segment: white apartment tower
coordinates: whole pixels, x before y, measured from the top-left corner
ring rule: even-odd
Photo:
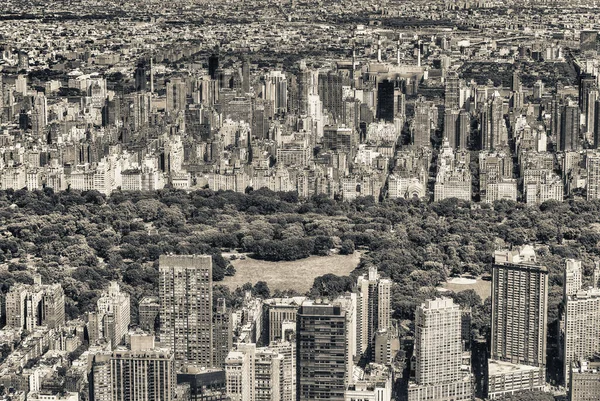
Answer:
[[[120,291],[119,283],[115,282],[111,282],[108,291],[102,294],[97,303],[97,322],[98,338],[105,338],[110,340],[113,348],[122,343],[125,335],[127,333],[130,322],[130,295]]]
[[[370,347],[372,348],[375,335],[379,330],[388,329],[391,327],[391,309],[390,304],[391,280],[387,279],[382,279],[378,273],[376,267],[370,267],[367,276],[363,275],[358,278],[357,283],[357,289],[358,293],[357,302],[357,337],[356,341],[357,345],[357,356],[364,354]]]

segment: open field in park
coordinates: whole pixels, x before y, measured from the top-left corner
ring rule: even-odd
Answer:
[[[238,259],[231,261],[236,270],[236,274],[231,277],[226,277],[220,284],[226,285],[232,290],[248,282],[254,284],[259,281],[265,281],[271,291],[293,289],[301,293],[307,292],[312,286],[313,282],[316,277],[331,273],[339,276],[347,275],[356,268],[360,260],[360,253],[356,252],[352,255],[312,256],[301,260],[291,261],[272,262],[253,259],[247,256],[245,260]],[[224,254],[224,258],[229,258]]]
[[[452,279],[442,285],[443,288],[456,292],[465,291],[463,290],[473,289],[481,297],[482,301],[491,296],[491,282],[483,280],[480,277],[476,280],[467,279],[461,277]]]

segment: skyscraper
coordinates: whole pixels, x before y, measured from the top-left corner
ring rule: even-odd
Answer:
[[[185,111],[186,107],[186,102],[187,90],[185,82],[182,78],[173,78],[166,84],[167,96],[167,102],[166,106],[167,112],[174,113],[181,111]]]
[[[540,367],[544,367],[546,363],[547,305],[548,289],[548,270],[543,266],[537,265],[535,252],[531,246],[526,246],[512,251],[496,251],[493,269],[492,292],[492,313],[491,358],[499,360],[519,364],[523,364]]]
[[[432,102],[427,101],[423,98],[419,98],[415,103],[414,110],[414,120],[412,126],[412,131],[413,143],[415,147],[431,147],[431,132],[433,123],[437,122],[437,110]]]
[[[453,71],[449,71],[446,78],[445,87],[445,106],[446,110],[451,109],[457,109],[461,107],[460,102],[460,95],[459,78],[457,73]]]
[[[449,298],[442,298],[425,302],[417,308],[415,316],[415,343],[414,347],[415,369],[415,383],[409,385],[408,396],[409,401],[440,400],[472,400],[473,384],[472,377],[468,370],[462,370],[462,363],[461,308]]]
[[[136,91],[146,91],[147,87],[147,80],[148,66],[145,60],[141,60],[137,65],[134,74],[134,82]]]
[[[446,108],[444,114],[444,137],[448,140],[450,145],[453,149],[457,149],[461,139],[459,136],[460,132],[461,112],[459,109],[452,109]]]
[[[340,121],[342,117],[342,103],[343,99],[342,94],[343,79],[341,75],[334,71],[329,71],[326,73],[320,73],[318,77],[318,94],[322,102],[324,109],[330,112],[336,122]]]
[[[584,73],[579,76],[579,99],[578,103],[580,111],[584,115],[584,119],[586,132],[594,130],[592,127],[593,123],[589,124],[588,116],[594,112],[594,102],[597,100],[598,90],[596,82],[596,77],[590,74]]]
[[[598,149],[600,145],[600,100],[596,100],[594,103],[594,115],[593,138],[593,147],[594,149]]]
[[[486,150],[495,149],[508,145],[508,133],[503,114],[503,100],[499,92],[495,91],[491,98],[484,103],[481,117],[482,149]]]
[[[573,102],[569,102],[569,104],[563,106],[560,115],[560,136],[557,148],[557,150],[563,151],[580,150],[580,145],[579,135],[580,131],[580,111],[578,106]]]
[[[467,150],[469,140],[469,136],[471,131],[471,118],[469,113],[465,110],[461,110],[458,121],[458,138],[456,143],[457,149],[462,150]]]
[[[264,99],[272,104],[272,109],[276,115],[282,115],[286,113],[288,104],[287,101],[288,94],[287,93],[287,79],[285,74],[281,71],[270,71],[265,77]]]
[[[223,368],[229,350],[232,348],[233,338],[232,332],[233,326],[231,310],[226,307],[225,299],[220,298],[217,302],[217,307],[213,315],[213,366],[219,368]]]
[[[373,350],[375,335],[379,330],[386,330],[391,328],[391,312],[390,301],[391,281],[387,279],[382,279],[378,273],[376,267],[369,267],[368,276],[363,275],[358,278],[357,283],[358,296],[357,299],[357,347],[356,354],[359,356],[370,350]]]
[[[174,355],[176,361],[192,363],[207,367],[211,367],[213,362],[212,349],[212,258],[208,255],[183,255],[179,256],[161,255],[159,259],[159,279],[160,309],[160,335],[161,345],[171,350]]]
[[[242,89],[243,93],[247,93],[250,92],[250,64],[248,60],[244,59],[242,63]]]
[[[219,58],[217,54],[213,54],[209,57],[208,62],[208,71],[210,76],[212,80],[216,80],[217,78],[217,73],[216,75],[217,70],[219,67]]]
[[[33,98],[33,102],[32,117],[31,121],[32,125],[32,130],[34,135],[41,135],[43,134],[48,123],[47,103],[47,99],[45,95],[41,93],[37,93]]]
[[[347,371],[347,359],[350,353],[347,342],[347,324],[345,312],[341,307],[330,304],[310,301],[305,301],[299,309],[297,317],[297,373],[297,401],[322,400],[333,400],[340,401],[344,400],[344,393],[348,377],[351,373]]]
[[[541,390],[545,384],[548,286],[548,272],[545,267],[536,264],[535,250],[530,245],[512,250],[496,251],[494,257],[492,285],[491,359],[488,364],[487,395],[490,399],[524,390]]]
[[[389,122],[393,121],[395,114],[395,99],[394,82],[386,79],[382,81],[377,84],[377,119],[382,120]]]
[[[514,70],[511,79],[511,88],[512,92],[518,92],[520,89],[521,84],[520,80],[520,76],[518,71],[516,70]]]

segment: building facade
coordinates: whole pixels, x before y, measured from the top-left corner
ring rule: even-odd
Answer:
[[[213,364],[212,333],[213,312],[212,297],[212,258],[208,255],[189,255],[181,256],[161,255],[159,259],[160,329],[160,335],[161,345],[171,350],[176,361],[182,361],[208,367]]]

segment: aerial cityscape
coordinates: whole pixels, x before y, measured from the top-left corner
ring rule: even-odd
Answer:
[[[592,0],[251,0],[1,0],[0,5],[0,401],[600,401],[600,1]]]

